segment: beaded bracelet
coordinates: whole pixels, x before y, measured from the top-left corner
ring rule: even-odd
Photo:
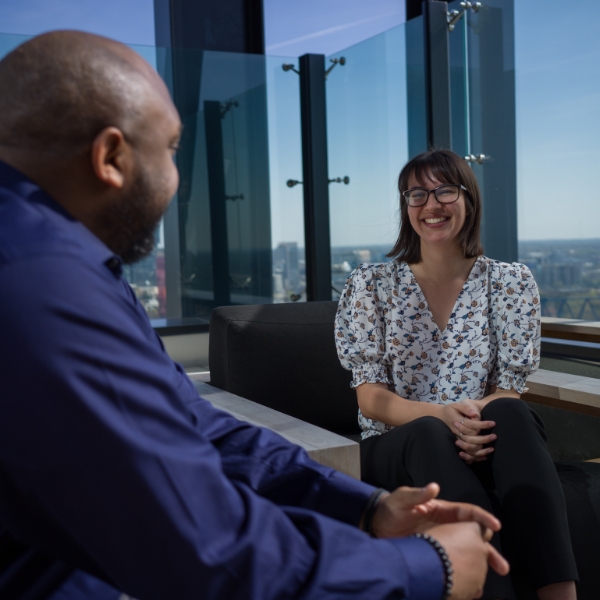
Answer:
[[[434,538],[427,534],[417,533],[410,537],[426,540],[434,548],[440,557],[445,571],[445,585],[442,598],[447,598],[451,595],[453,584],[453,571],[451,562],[443,546]]]
[[[372,537],[376,537],[376,536],[372,528],[375,511],[382,497],[389,493],[386,489],[380,488],[375,491],[371,496],[368,501],[364,511],[363,524],[363,530]]]

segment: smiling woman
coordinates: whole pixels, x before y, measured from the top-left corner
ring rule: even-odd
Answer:
[[[390,263],[361,265],[349,278],[341,298],[336,321],[336,342],[341,365],[352,370],[359,408],[359,422],[362,428],[361,469],[365,481],[390,490],[402,485],[424,486],[433,481],[441,486],[440,498],[468,501],[492,511],[495,506],[488,493],[497,494],[511,545],[528,569],[531,586],[541,598],[557,590],[563,600],[574,600],[577,573],[571,548],[562,490],[546,445],[543,423],[520,399],[528,377],[539,365],[540,307],[537,286],[528,268],[518,263],[507,264],[484,257],[480,242],[481,198],[476,179],[466,161],[448,150],[433,150],[415,157],[402,169],[399,179],[402,223],[398,240],[388,255],[396,260]],[[490,571],[484,598],[513,598],[510,581]],[[498,535],[492,542],[500,549]]]

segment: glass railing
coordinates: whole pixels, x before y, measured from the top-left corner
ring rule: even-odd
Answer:
[[[408,158],[406,26],[401,25],[328,57],[328,67],[332,58],[345,58],[345,65],[336,65],[327,78],[327,114],[329,179],[342,179],[342,182],[332,182],[329,188],[330,200],[331,246],[333,298],[337,298],[351,270],[362,262],[378,262],[386,260],[385,255],[393,246],[398,234],[399,214],[397,179],[400,169]],[[343,183],[344,176],[349,178],[349,184]]]
[[[181,290],[184,316],[207,317],[214,306],[229,304],[265,303],[289,301],[302,293],[304,286],[302,251],[304,234],[301,191],[289,188],[285,181],[299,177],[302,172],[299,105],[299,82],[297,76],[281,69],[290,59],[244,54],[204,52],[202,56],[198,111],[184,116],[184,128],[191,132],[177,161],[183,176],[179,194],[179,230],[182,253],[181,274]],[[180,59],[185,69],[190,63],[190,55],[187,51]]]
[[[180,175],[179,189],[158,231],[156,247],[151,255],[137,264],[125,266],[124,273],[151,318],[182,323],[206,323],[215,305],[283,302],[301,299],[305,286],[302,190],[286,186],[287,179],[301,179],[302,170],[300,129],[299,80],[296,74],[281,69],[291,59],[257,55],[130,46],[156,68],[167,84],[180,113],[184,128],[176,160]],[[25,36],[0,35],[0,58],[29,38]]]
[[[600,204],[596,196],[598,164],[596,148],[600,137],[600,113],[598,109],[600,94],[600,50],[597,34],[600,23],[600,6],[596,3],[570,4],[567,12],[557,0],[550,0],[541,8],[533,3],[515,2],[516,83],[519,237],[519,258],[530,266],[541,289],[543,316],[600,321]]]
[[[500,250],[506,237],[511,239],[510,260],[519,260],[530,266],[542,290],[542,315],[600,321],[600,235],[596,227],[600,209],[594,197],[595,145],[600,133],[600,117],[596,107],[600,84],[596,30],[600,22],[600,7],[572,6],[566,14],[555,0],[540,9],[510,0],[488,0],[477,14],[469,9],[450,35],[452,146],[459,154],[478,158],[471,163],[482,188],[484,203],[484,245],[489,256],[507,260]],[[185,131],[177,158],[182,184],[159,230],[156,251],[144,261],[126,268],[126,275],[151,317],[207,320],[214,305],[297,301],[305,298],[303,186],[286,183],[303,180],[298,63],[290,58],[133,46],[163,76],[179,108]],[[382,261],[396,239],[398,224],[397,174],[407,158],[427,148],[423,22],[420,17],[326,58],[346,58],[329,73],[326,83],[329,177],[330,200],[332,286],[340,291],[349,272],[361,262]],[[26,36],[0,35],[0,57],[25,40]],[[449,9],[461,9],[457,1],[449,3]]]
[[[266,56],[267,84],[271,213],[271,236],[273,252],[273,302],[306,301],[305,244],[303,197],[302,185],[288,185],[288,181],[302,181],[302,154],[300,104],[299,100],[300,86],[299,77],[293,69],[283,70],[283,65],[293,65],[295,70],[299,68],[297,60],[272,56]]]

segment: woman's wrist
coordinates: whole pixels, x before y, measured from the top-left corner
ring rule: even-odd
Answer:
[[[434,405],[438,410],[434,416],[440,419],[452,430],[452,417],[450,409],[450,405],[444,405],[438,404],[440,405]]]

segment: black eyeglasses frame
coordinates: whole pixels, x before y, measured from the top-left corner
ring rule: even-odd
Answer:
[[[464,185],[444,183],[431,190],[427,190],[426,188],[418,187],[412,188],[408,190],[405,190],[402,194],[409,207],[420,207],[426,205],[429,199],[429,195],[432,193],[434,194],[434,198],[441,204],[450,204],[455,202],[459,199],[460,195],[460,190],[468,191]],[[437,196],[437,191],[442,188],[447,186],[458,187],[458,193],[456,199],[449,202],[444,202],[440,200]],[[414,205],[409,202],[407,194],[416,190],[421,190],[427,192],[427,196],[424,202],[420,204]]]

